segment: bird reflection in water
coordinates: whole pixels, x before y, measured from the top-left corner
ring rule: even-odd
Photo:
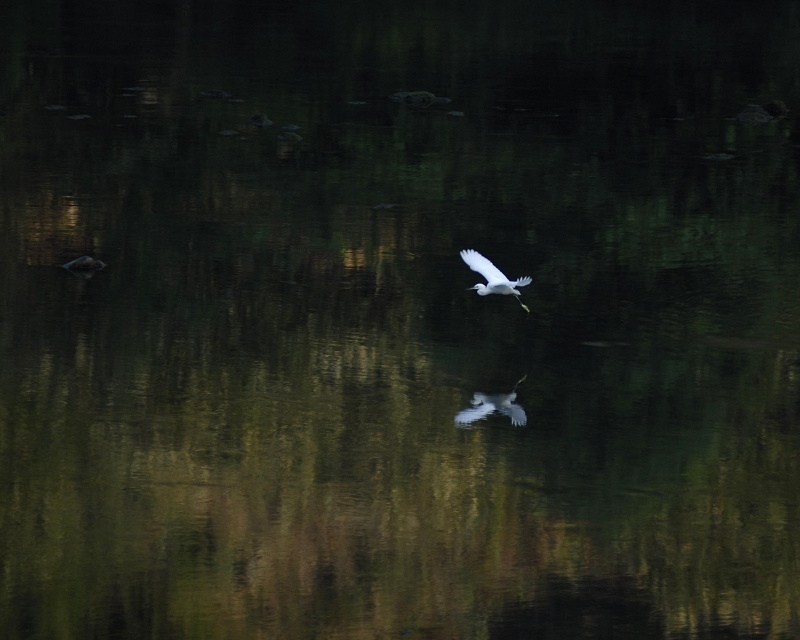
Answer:
[[[486,394],[481,392],[475,392],[471,401],[472,407],[460,411],[455,417],[455,423],[458,428],[470,428],[476,422],[487,417],[494,412],[498,412],[510,418],[514,426],[525,426],[527,422],[527,417],[523,408],[518,404],[514,403],[518,386],[526,379],[527,374],[517,382],[509,393]]]

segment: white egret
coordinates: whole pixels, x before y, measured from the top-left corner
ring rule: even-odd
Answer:
[[[474,393],[471,401],[472,407],[460,411],[455,417],[455,423],[460,428],[467,427],[473,423],[486,417],[496,411],[510,418],[513,426],[525,426],[527,422],[527,417],[523,408],[519,405],[514,403],[516,399],[516,390],[520,383],[528,376],[524,376],[509,394],[487,394],[480,392]]]
[[[522,307],[529,313],[529,308],[519,300],[520,292],[514,288],[526,286],[532,282],[531,278],[527,276],[511,281],[489,260],[476,251],[469,249],[460,251],[460,256],[471,269],[481,274],[487,281],[486,285],[479,283],[467,290],[477,290],[479,295],[484,296],[491,294],[514,295]]]

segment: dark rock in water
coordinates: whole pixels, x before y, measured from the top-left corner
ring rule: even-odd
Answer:
[[[774,118],[760,105],[749,105],[736,116],[735,120],[748,125],[754,125],[767,123]]]
[[[388,210],[396,208],[400,206],[399,204],[393,203],[383,203],[385,204],[380,204],[375,206],[374,209],[377,210]]]
[[[354,106],[359,106],[368,104],[364,101],[350,101],[346,102],[346,104]]]
[[[731,154],[725,153],[718,153],[714,154],[708,154],[702,157],[704,160],[715,161],[724,161],[733,159],[737,156]]]
[[[106,265],[101,261],[88,256],[83,256],[63,265],[64,268],[73,271],[95,271],[103,269]]]
[[[781,100],[777,100],[761,105],[750,104],[746,106],[734,119],[746,125],[753,125],[764,124],[774,119],[780,118],[786,115],[789,111],[785,104]]]
[[[287,131],[296,131],[300,129],[301,129],[301,127],[297,125],[293,124],[290,124],[282,126],[282,130],[283,129]]]
[[[123,91],[136,92],[144,92],[146,88],[138,86],[133,86],[131,87],[123,87],[122,89]]]
[[[412,92],[398,92],[389,96],[391,100],[398,102],[403,102],[419,106],[429,106],[435,104],[446,104],[451,102],[450,98],[438,97],[427,91],[416,91]]]
[[[278,140],[289,142],[297,142],[302,140],[303,138],[297,134],[292,132],[284,132],[277,136]]]
[[[789,110],[783,101],[777,100],[769,102],[763,105],[763,108],[775,118],[782,117],[788,114]]]
[[[229,136],[227,137],[239,135],[239,132],[234,130],[223,130],[219,132],[219,135],[224,136]]]
[[[215,99],[225,99],[229,98],[233,95],[225,91],[217,90],[205,90],[199,94],[205,97]]]
[[[62,105],[54,104],[53,104],[43,107],[47,110],[55,111],[60,110],[64,110],[68,107]]]
[[[80,120],[87,119],[91,118],[91,116],[87,114],[76,114],[78,115],[67,116],[67,119],[74,120]]]
[[[448,112],[448,116],[449,115],[461,117],[465,115],[464,112],[460,111],[452,111]]]
[[[257,127],[266,127],[272,125],[273,123],[266,114],[256,114],[250,118],[250,123]]]

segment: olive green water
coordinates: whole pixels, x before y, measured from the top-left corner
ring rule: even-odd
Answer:
[[[40,1],[10,3],[0,24],[0,637],[9,639],[446,638],[794,638],[800,634],[800,93],[800,13],[794,3],[672,3],[659,8],[599,2],[326,3],[279,6],[240,1],[126,5]],[[480,280],[457,256],[466,247],[483,252],[512,278],[530,274],[535,282],[522,290],[530,315],[510,298],[465,291]],[[475,393],[514,392],[527,424],[519,427],[499,411],[458,426]],[[746,105],[778,99],[791,109],[786,117],[752,127],[731,119]],[[453,100],[431,106],[393,102],[388,95],[418,89]],[[59,266],[84,254],[107,262],[106,269],[79,277]],[[277,140],[286,124],[299,125],[297,143]],[[259,129],[249,119],[261,112],[275,124]],[[226,91],[231,99],[204,98],[206,90]]]

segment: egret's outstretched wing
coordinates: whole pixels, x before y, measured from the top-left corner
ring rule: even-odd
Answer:
[[[460,411],[455,417],[455,424],[465,426],[486,417],[495,410],[494,404],[486,403]]]
[[[514,404],[509,404],[500,408],[500,412],[509,417],[511,419],[513,426],[525,426],[527,422],[527,417],[525,411],[520,405]]]
[[[528,276],[526,276],[516,280],[513,284],[514,286],[519,287],[527,286],[527,285],[531,284],[532,280],[532,278]]]
[[[490,261],[475,250],[461,250],[460,255],[466,264],[474,271],[478,272],[486,279],[488,283],[499,282],[508,282],[508,278]]]

